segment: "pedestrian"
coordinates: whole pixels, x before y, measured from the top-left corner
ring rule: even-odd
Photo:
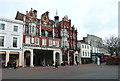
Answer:
[[[7,64],[7,68],[10,68],[10,62],[8,60]]]
[[[13,68],[16,69],[16,62],[14,60],[13,64]]]
[[[45,65],[43,61],[42,60],[42,65],[44,68]]]
[[[66,63],[64,60],[64,65],[65,67]]]
[[[76,61],[77,66],[78,65],[78,61]]]
[[[55,65],[53,60],[52,63],[53,68]]]
[[[95,58],[94,61],[95,65],[97,62],[97,58]]]
[[[58,66],[57,61],[55,64],[55,67],[57,70]]]

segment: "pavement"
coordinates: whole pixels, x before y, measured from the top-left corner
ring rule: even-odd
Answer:
[[[59,66],[58,69],[55,68],[51,66],[43,67],[20,67],[16,69],[7,69],[9,68],[2,69],[2,79],[118,79],[118,65],[108,65],[102,64],[99,66],[95,64],[80,64],[82,65],[77,65],[79,66],[75,65],[71,66],[67,65],[68,66]]]

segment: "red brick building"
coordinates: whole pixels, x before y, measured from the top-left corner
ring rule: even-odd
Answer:
[[[71,20],[67,18],[69,17],[67,15],[63,17],[61,22],[60,23],[61,40],[61,45],[63,57],[63,61],[66,61],[67,64],[77,64],[75,63],[79,60],[77,46],[77,28],[76,30],[74,26],[75,25],[71,26]]]
[[[45,66],[49,66],[55,64],[56,61],[59,65],[65,61],[68,65],[70,62],[75,63],[78,57],[77,46],[77,29],[76,31],[73,25],[71,28],[71,22],[70,18],[69,21],[67,16],[66,16],[61,20],[63,21],[59,21],[59,16],[55,16],[54,19],[54,20],[49,19],[49,13],[48,11],[42,14],[40,19],[37,18],[37,11],[32,9],[28,12],[27,10],[26,14],[23,14],[18,12],[16,18],[18,20],[22,20],[24,23],[23,43],[23,66],[32,66],[30,67],[36,66],[40,66],[44,65]]]

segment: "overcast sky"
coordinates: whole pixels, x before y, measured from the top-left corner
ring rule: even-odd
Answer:
[[[56,16],[56,8],[61,21],[66,14],[70,20],[71,18],[72,25],[73,25],[77,28],[78,32],[78,39],[81,40],[82,40],[82,38],[87,36],[87,34],[90,34],[98,36],[102,38],[104,38],[110,35],[113,35],[118,36],[118,1],[120,1],[120,0],[0,0],[0,16],[11,19],[14,19],[17,11],[21,11],[20,12],[25,14],[28,9],[28,11],[32,8],[37,10],[38,12],[38,18],[40,18],[43,13],[47,11],[49,11],[50,20],[51,18],[53,21],[55,14]]]

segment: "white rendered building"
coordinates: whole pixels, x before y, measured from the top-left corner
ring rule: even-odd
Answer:
[[[23,23],[17,21],[4,18],[0,18],[0,53],[2,56],[2,64],[5,66],[7,66],[8,61],[12,61],[10,62],[16,61],[17,65],[18,66],[22,66],[22,49],[23,33]]]
[[[78,41],[78,48],[80,49],[79,56],[80,61],[79,59],[80,63],[80,64],[89,63],[90,63],[91,56],[90,49],[91,49],[89,44],[83,43],[85,42]]]

